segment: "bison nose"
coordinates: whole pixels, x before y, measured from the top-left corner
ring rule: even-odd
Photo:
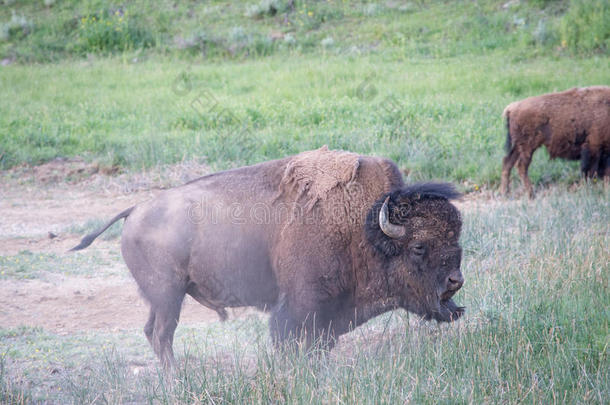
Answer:
[[[447,281],[447,289],[450,291],[455,291],[459,290],[462,286],[464,282],[464,279],[462,274],[459,270],[453,272],[448,276]]]

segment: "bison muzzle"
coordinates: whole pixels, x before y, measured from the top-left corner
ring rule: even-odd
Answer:
[[[73,250],[84,249],[115,221],[125,217],[121,243],[122,256],[151,308],[144,332],[164,367],[174,365],[172,343],[184,296],[188,294],[204,306],[215,309],[224,320],[227,307],[253,306],[271,311],[270,330],[273,343],[302,342],[307,347],[318,340],[329,349],[338,337],[373,317],[389,310],[403,308],[427,319],[448,322],[458,319],[465,311],[452,300],[465,281],[460,269],[462,251],[459,242],[462,218],[450,200],[460,197],[452,185],[443,183],[423,183],[406,186],[395,164],[385,159],[323,148],[286,158],[212,174],[163,192],[155,198],[123,211],[105,227],[85,237]]]

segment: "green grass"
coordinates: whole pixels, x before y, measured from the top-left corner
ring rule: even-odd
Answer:
[[[607,247],[610,243],[610,192],[606,186],[582,186],[570,194],[555,188],[532,204],[524,200],[465,211],[463,236],[465,285],[455,299],[468,307],[466,318],[452,325],[421,322],[401,311],[380,316],[343,338],[343,342],[328,356],[281,355],[271,348],[265,320],[257,317],[179,327],[174,345],[180,365],[174,377],[163,377],[140,329],[110,333],[91,333],[59,336],[37,328],[0,329],[1,394],[55,402],[168,403],[214,402],[219,403],[319,402],[366,403],[490,403],[604,403],[610,394],[609,327],[610,322]]]
[[[522,2],[506,7],[502,1],[456,2],[438,1],[405,3],[350,1],[296,2],[293,8],[286,1],[226,2],[160,2],[155,8],[142,1],[121,2],[96,0],[87,2],[61,1],[46,7],[39,1],[5,2],[0,14],[6,34],[0,44],[0,57],[16,63],[0,69],[0,170],[23,164],[37,164],[59,156],[78,156],[132,170],[202,158],[216,170],[276,158],[323,145],[390,157],[411,174],[411,180],[437,178],[479,185],[497,185],[505,130],[500,115],[507,103],[532,95],[579,86],[610,83],[608,48],[607,0]],[[537,153],[531,172],[534,182],[541,184],[558,181],[573,182],[578,176],[575,163],[550,162],[544,151]],[[272,41],[273,32],[285,37]]]
[[[132,169],[201,158],[217,169],[262,161],[322,146],[390,157],[412,174],[412,179],[434,178],[496,185],[499,179],[505,132],[501,112],[509,102],[531,95],[575,86],[609,82],[608,58],[570,59],[544,57],[518,62],[501,52],[495,54],[430,60],[416,59],[402,61],[373,57],[353,58],[341,55],[285,58],[275,57],[246,63],[226,61],[215,64],[189,64],[178,61],[154,61],[132,64],[115,59],[101,60],[84,65],[78,62],[5,68],[0,76],[0,86],[7,103],[0,104],[0,143],[3,149],[0,165],[5,168],[21,163],[36,164],[58,156],[81,155],[108,165],[116,164]],[[536,183],[578,178],[577,165],[561,161],[550,162],[543,152],[537,152],[530,174]]]
[[[62,254],[34,252],[28,250],[24,250],[16,254],[0,256],[0,280],[7,279],[21,280],[45,278],[48,274],[75,275],[84,275],[88,276],[92,275],[91,271],[95,268],[96,276],[102,275],[103,276],[118,274],[124,275],[124,268],[118,269],[109,266],[111,262],[108,257],[104,257],[98,254],[66,253]],[[111,253],[111,258],[118,260],[119,256],[118,253]]]
[[[109,220],[108,218],[98,218],[94,219],[91,219],[85,222],[86,223],[76,224],[66,227],[63,232],[81,235],[85,235],[97,230],[101,228],[107,224]],[[122,233],[123,223],[122,221],[119,221],[110,226],[99,238],[103,240],[111,240],[118,239]]]

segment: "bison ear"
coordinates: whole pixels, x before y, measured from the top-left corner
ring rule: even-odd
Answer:
[[[385,236],[385,238],[374,241],[373,245],[378,252],[389,258],[390,257],[398,256],[402,250],[402,246],[395,240]]]

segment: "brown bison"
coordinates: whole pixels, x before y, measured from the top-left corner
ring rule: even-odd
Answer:
[[[507,134],[506,148],[507,154],[503,160],[501,184],[501,192],[506,195],[509,190],[509,179],[511,170],[516,163],[519,175],[530,197],[534,196],[533,187],[527,174],[534,150],[545,144],[551,158],[561,158],[581,161],[581,171],[585,177],[599,176],[610,177],[610,87],[602,86],[584,88],[574,88],[566,91],[527,98],[510,104],[505,109],[502,115],[506,118]]]
[[[459,318],[465,311],[451,300],[464,281],[460,268],[462,250],[459,244],[461,225],[460,213],[449,201],[460,196],[451,185],[443,183],[423,183],[406,186],[395,164],[385,159],[329,150],[324,148],[286,158],[212,174],[164,192],[154,199],[127,209],[114,218],[103,228],[85,237],[73,250],[83,249],[117,220],[125,217],[121,245],[122,255],[146,300],[150,303],[150,316],[143,330],[164,367],[174,364],[172,342],[184,297],[187,293],[204,306],[215,309],[224,320],[227,307],[252,306],[271,311],[270,328],[274,343],[299,340],[309,346],[317,338],[330,349],[337,337],[377,315],[399,307],[428,318],[447,322]]]

